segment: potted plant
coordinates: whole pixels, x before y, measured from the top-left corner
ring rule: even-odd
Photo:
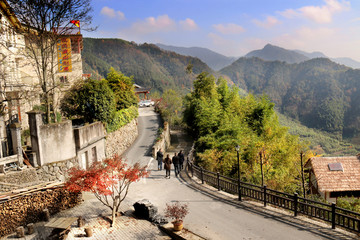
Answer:
[[[175,231],[179,231],[182,230],[183,226],[183,220],[188,213],[188,204],[185,203],[181,204],[180,202],[176,201],[175,203],[171,204],[166,204],[165,215],[165,216],[173,219],[175,221],[172,221],[174,228]]]

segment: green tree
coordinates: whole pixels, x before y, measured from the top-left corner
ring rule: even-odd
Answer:
[[[73,118],[80,118],[87,122],[100,121],[104,123],[107,123],[114,117],[116,110],[115,96],[113,92],[110,88],[105,80],[95,80],[89,79],[82,83],[76,85],[71,88],[65,95],[61,102],[61,109],[63,113],[66,117]]]
[[[181,116],[183,111],[183,103],[181,95],[176,91],[172,89],[168,89],[163,93],[161,102],[159,103],[158,108],[164,120],[170,123],[170,125],[179,124],[180,124],[181,120]]]
[[[107,75],[106,80],[107,80],[110,87],[113,91],[114,92],[117,105],[117,110],[122,110],[120,109],[128,108],[133,105],[136,105],[138,101],[134,91],[134,85],[133,87],[134,82],[133,77],[128,77],[126,76],[122,73],[115,70],[111,66],[110,71]]]

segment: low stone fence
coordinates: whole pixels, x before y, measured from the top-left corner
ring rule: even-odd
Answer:
[[[65,209],[71,208],[77,205],[81,202],[81,194],[71,193],[66,190],[61,186],[49,189],[40,189],[37,191],[30,193],[25,193],[11,199],[3,201],[0,200],[0,238],[11,233],[15,232],[16,228],[21,226],[25,226],[30,223],[34,223],[45,220],[43,212],[46,208],[51,215]]]
[[[138,132],[137,119],[134,119],[129,123],[118,130],[114,132],[107,134],[106,139],[106,149],[105,151],[106,157],[110,157],[115,154],[121,155],[122,154],[130,147],[137,137],[138,136]]]
[[[29,168],[31,169],[26,169],[19,171],[9,171],[5,174],[0,174],[0,192],[7,192],[16,189],[25,187],[29,185],[38,183],[39,181],[38,177],[34,168]]]
[[[48,164],[37,168],[36,171],[40,182],[45,182],[58,181],[65,182],[66,179],[68,175],[69,169],[70,169],[75,166],[78,166],[78,162],[77,158],[73,158],[65,161],[62,161]]]

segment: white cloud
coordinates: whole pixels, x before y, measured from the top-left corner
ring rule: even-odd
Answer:
[[[169,15],[161,15],[163,16],[153,17],[149,17],[142,21],[137,22],[132,25],[131,30],[137,33],[138,34],[144,34],[156,32],[165,32],[175,30],[176,26],[176,24],[172,19],[167,16]]]
[[[196,30],[198,27],[194,20],[190,19],[191,18],[187,18],[184,20],[179,22],[179,24],[183,30],[190,31]]]
[[[229,23],[227,24],[217,24],[213,25],[213,28],[217,30],[219,32],[225,35],[232,34],[239,34],[244,32],[246,30],[241,26],[233,23]]]
[[[288,9],[282,12],[280,12],[281,15],[287,18],[303,17],[308,19],[317,23],[328,23],[332,22],[332,18],[335,13],[346,11],[350,9],[350,2],[344,0],[340,2],[339,0],[324,0],[325,4],[326,5],[318,6],[307,6],[297,9]]]
[[[268,16],[264,21],[256,20],[258,19],[253,20],[253,21],[257,26],[268,29],[273,27],[273,26],[277,25],[281,23],[278,19],[272,16]]]
[[[289,49],[296,49],[312,51],[322,51],[326,54],[326,49],[333,48],[333,44],[340,41],[339,36],[337,29],[329,28],[315,28],[303,27],[292,33],[287,33],[282,35],[278,37],[273,40],[274,44]]]
[[[125,18],[125,17],[124,13],[120,11],[116,11],[113,9],[106,6],[101,9],[100,14],[101,14],[110,18],[116,18],[120,20],[124,20]]]

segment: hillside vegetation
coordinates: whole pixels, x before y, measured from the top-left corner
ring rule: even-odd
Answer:
[[[335,136],[323,131],[307,127],[303,125],[299,122],[283,115],[284,114],[277,113],[279,119],[279,123],[284,126],[288,127],[289,133],[294,135],[299,136],[300,140],[305,143],[309,144],[310,149],[317,155],[326,156],[335,156],[352,155],[356,155],[360,150],[358,145],[355,145],[343,140],[341,140],[336,136]]]
[[[278,110],[287,116],[299,121],[306,126],[319,129],[338,136],[340,138],[345,137],[353,137],[359,134],[360,114],[360,105],[358,104],[360,99],[360,70],[356,70],[334,63],[328,59],[322,58],[314,59],[297,64],[290,64],[278,61],[267,61],[257,58],[241,58],[231,65],[221,70],[220,73],[236,85],[246,90],[255,94],[267,94],[275,104]]]
[[[196,75],[204,71],[210,72],[212,71],[207,65],[197,58],[177,54],[173,52],[164,51],[155,45],[151,44],[143,44],[139,45],[135,43],[126,41],[119,39],[100,39],[84,38],[83,65],[85,73],[92,73],[93,78],[104,78],[112,66],[116,71],[120,71],[127,76],[133,76],[134,82],[142,87],[156,89],[160,91],[170,88],[181,88],[189,90]],[[190,62],[193,66],[193,74],[186,74],[186,67]]]

